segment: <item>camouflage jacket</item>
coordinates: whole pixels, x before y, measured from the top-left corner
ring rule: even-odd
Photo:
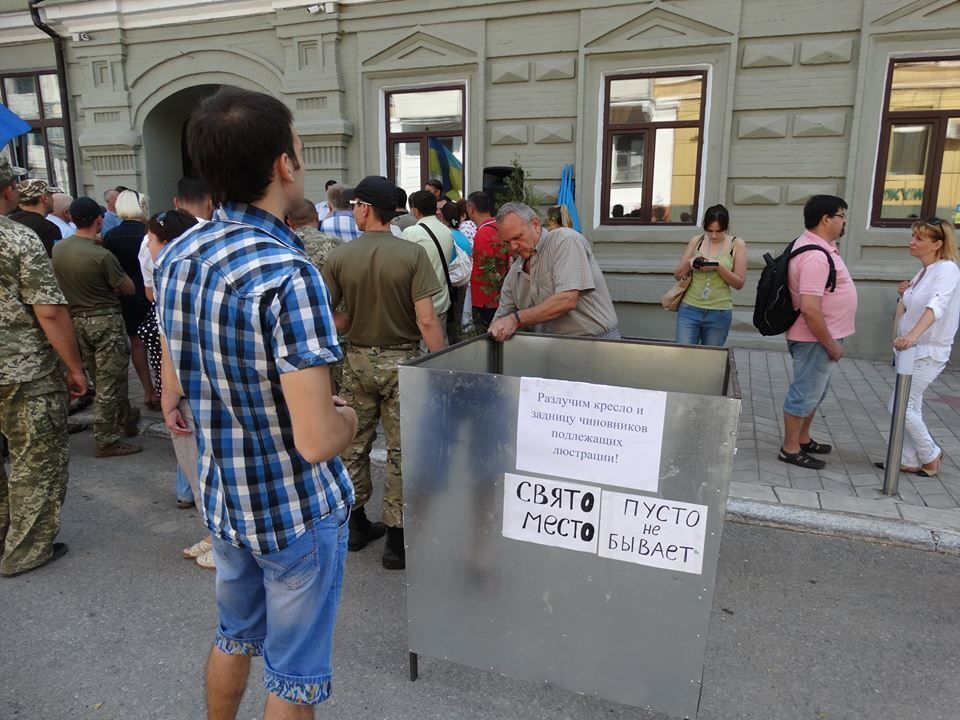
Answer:
[[[67,305],[66,300],[57,283],[48,257],[38,236],[31,229],[0,215],[0,385],[24,382],[48,375],[57,368],[58,359],[39,323],[32,307],[38,304]]]
[[[300,238],[310,259],[321,272],[330,252],[342,243],[339,238],[322,233],[317,229],[310,226],[304,226],[295,230],[296,235]]]

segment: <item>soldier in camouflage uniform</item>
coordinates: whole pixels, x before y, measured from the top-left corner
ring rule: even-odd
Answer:
[[[142,447],[120,441],[120,430],[130,437],[138,434],[139,409],[131,407],[128,397],[128,368],[130,360],[130,345],[122,319],[118,295],[132,295],[135,291],[134,283],[123,271],[115,255],[95,242],[102,227],[102,208],[90,198],[82,197],[73,201],[69,210],[77,228],[75,234],[55,245],[52,259],[54,272],[70,306],[70,311],[83,359],[95,382],[94,428],[95,456],[100,458],[135,454],[142,451]]]
[[[345,192],[352,199],[353,215],[363,235],[332,250],[322,272],[335,308],[343,300],[347,313],[336,312],[337,328],[344,328],[350,345],[347,351],[340,396],[357,411],[358,429],[355,438],[341,456],[355,487],[356,502],[350,518],[349,550],[357,551],[383,534],[385,523],[387,538],[381,563],[388,569],[405,568],[399,412],[398,364],[417,356],[421,337],[432,352],[446,345],[431,297],[446,287],[439,280],[423,247],[393,236],[389,224],[396,212],[396,187],[385,178],[373,176],[364,179],[356,188]],[[369,454],[381,419],[386,440],[388,458],[384,494],[383,524],[369,521],[364,506],[372,494]]]
[[[0,432],[8,438],[11,468],[8,476],[0,463],[0,575],[9,577],[33,570],[67,553],[67,544],[54,542],[59,531],[61,507],[66,494],[69,451],[67,427],[67,394],[58,354],[67,368],[67,384],[74,397],[86,393],[86,380],[65,299],[56,282],[42,242],[34,232],[4,216],[17,206],[16,171],[5,158],[0,157]]]
[[[318,212],[313,202],[307,199],[303,199],[289,208],[287,212],[287,223],[303,243],[308,256],[318,270],[322,271],[330,252],[343,243],[341,239],[318,231]],[[336,393],[341,386],[344,365],[342,361],[329,365],[331,380]],[[338,340],[345,357],[348,349],[347,340],[343,337],[342,333],[338,333]]]

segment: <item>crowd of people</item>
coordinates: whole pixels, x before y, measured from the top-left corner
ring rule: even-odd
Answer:
[[[62,557],[68,547],[56,540],[67,483],[67,404],[95,388],[94,453],[100,459],[136,453],[139,411],[129,403],[127,380],[131,360],[144,389],[144,404],[162,411],[178,459],[176,503],[197,508],[209,534],[182,551],[202,567],[215,569],[219,623],[206,674],[209,716],[234,717],[247,681],[251,655],[265,655],[266,717],[306,717],[330,694],[332,634],[346,555],[383,538],[381,562],[388,571],[405,568],[398,365],[476,332],[503,343],[522,329],[605,340],[620,339],[618,316],[591,245],[555,208],[543,224],[535,209],[515,202],[497,207],[485,192],[450,198],[438,180],[409,195],[381,176],[367,176],[353,187],[331,180],[320,203],[305,198],[302,145],[288,108],[273,97],[226,87],[202,102],[189,124],[185,141],[200,176],[181,179],[172,208],[151,215],[146,195],[120,186],[104,193],[105,206],[87,196],[65,202],[41,180],[16,181],[19,170],[0,157],[0,429],[9,441],[11,471],[0,481],[0,575],[17,576]],[[789,265],[789,288],[800,317],[786,334],[795,374],[784,405],[783,462],[817,470],[832,447],[811,437],[810,426],[855,323],[857,291],[836,245],[845,228],[846,202],[825,194],[807,201],[799,244],[815,244],[824,251],[800,254]],[[923,268],[901,286],[895,347],[918,347],[918,376],[910,398],[903,470],[935,475],[943,454],[922,424],[922,392],[944,367],[960,318],[959,274],[953,227],[935,218],[914,223],[909,249]],[[730,216],[721,204],[704,212],[703,231],[688,242],[674,276],[691,277],[677,317],[677,343],[723,345],[731,323],[732,293],[746,282],[747,250],[743,240],[729,234]],[[370,452],[380,423],[388,447],[382,510],[367,514],[372,491]]]

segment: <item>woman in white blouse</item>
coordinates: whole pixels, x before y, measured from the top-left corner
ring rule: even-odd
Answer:
[[[957,264],[958,254],[954,229],[949,223],[938,218],[931,218],[913,223],[909,252],[922,263],[922,269],[907,283],[901,285],[902,296],[897,310],[894,346],[899,351],[916,345],[916,360],[907,406],[901,465],[902,470],[926,477],[937,475],[944,454],[930,434],[922,419],[923,392],[936,379],[948,361],[960,319],[960,269]]]

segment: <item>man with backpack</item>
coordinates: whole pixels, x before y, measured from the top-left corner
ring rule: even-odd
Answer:
[[[817,195],[810,198],[804,208],[805,231],[792,245],[788,269],[788,286],[794,309],[799,309],[799,315],[786,332],[789,351],[793,360],[794,376],[784,403],[784,441],[778,456],[779,461],[819,471],[827,462],[812,456],[829,453],[832,447],[811,438],[810,429],[816,410],[826,394],[833,366],[844,356],[843,339],[854,334],[857,297],[855,286],[836,244],[845,231],[847,205],[843,199],[828,195]],[[818,247],[821,251],[797,251],[808,246]]]

